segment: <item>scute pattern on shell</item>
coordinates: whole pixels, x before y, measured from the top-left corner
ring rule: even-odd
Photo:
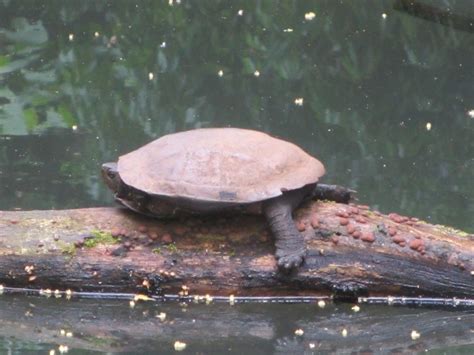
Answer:
[[[187,198],[203,201],[216,201],[242,203],[257,202],[281,195],[282,191],[296,189],[315,182],[325,173],[323,164],[294,144],[278,139],[257,131],[234,128],[208,128],[181,132],[164,136],[132,152],[120,157],[118,163],[118,170],[123,181],[127,184],[148,194]]]

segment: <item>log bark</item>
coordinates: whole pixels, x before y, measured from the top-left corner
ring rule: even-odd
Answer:
[[[363,206],[322,201],[309,201],[295,212],[295,219],[307,242],[308,254],[305,263],[296,274],[286,275],[278,272],[275,263],[273,241],[264,219],[258,216],[226,216],[162,221],[140,216],[121,208],[95,208],[53,211],[0,211],[0,283],[7,287],[19,287],[96,292],[148,292],[152,294],[176,294],[182,291],[197,294],[261,296],[308,295],[379,296],[474,297],[474,236],[445,226],[435,225],[395,214],[385,215]]]

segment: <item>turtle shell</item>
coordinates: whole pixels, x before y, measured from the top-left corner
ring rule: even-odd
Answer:
[[[257,131],[233,128],[207,128],[181,132],[164,136],[134,151],[120,157],[117,166],[120,176],[124,183],[147,194],[212,202],[250,203],[264,200],[281,195],[284,191],[297,189],[309,184],[316,183],[325,172],[323,164],[294,144],[278,139]]]

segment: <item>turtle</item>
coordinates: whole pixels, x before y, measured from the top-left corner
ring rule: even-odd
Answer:
[[[290,271],[297,268],[303,263],[306,252],[305,240],[298,230],[292,217],[292,211],[307,198],[314,196],[318,181],[325,173],[324,164],[296,145],[259,131],[237,128],[201,128],[165,135],[121,157],[115,162],[103,163],[102,175],[106,184],[113,192],[117,202],[140,214],[157,218],[228,213],[241,213],[262,214],[266,217],[275,241],[275,255],[279,269]]]

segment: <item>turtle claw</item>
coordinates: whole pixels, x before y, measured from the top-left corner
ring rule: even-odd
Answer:
[[[303,263],[305,254],[305,250],[300,250],[289,254],[277,253],[277,256],[276,254],[278,268],[282,271],[289,272],[296,269]]]

